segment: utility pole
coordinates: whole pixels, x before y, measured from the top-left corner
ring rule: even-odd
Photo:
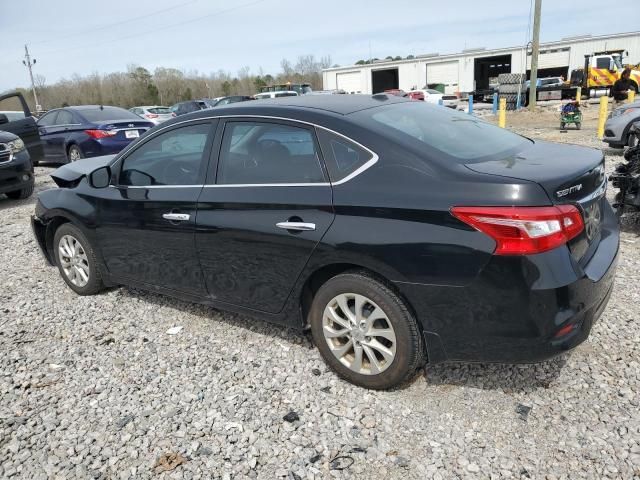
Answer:
[[[35,104],[35,109],[37,113],[39,106],[33,74],[32,70],[32,66],[36,64],[36,59],[32,60],[29,54],[28,48],[25,43],[25,60],[23,60],[23,64],[28,67],[31,82],[32,90],[34,98]]]
[[[537,83],[537,75],[539,51],[540,39],[541,2],[543,0],[535,0],[534,16],[532,45],[531,66],[529,100],[529,110],[534,111],[536,107]]]

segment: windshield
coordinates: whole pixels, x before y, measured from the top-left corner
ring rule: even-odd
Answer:
[[[89,122],[104,122],[120,120],[132,120],[141,121],[139,116],[121,108],[105,106],[101,108],[97,107],[94,109],[85,109],[77,110],[77,112]]]
[[[301,93],[303,94],[307,94],[312,92],[312,88],[308,85],[302,85],[301,89]]]
[[[515,152],[521,149],[530,142],[528,139],[469,115],[421,102],[410,102],[388,105],[383,107],[364,110],[353,115],[362,117],[372,128],[383,136],[390,136],[399,142],[409,144],[414,147],[440,157],[444,154],[452,159],[468,163]]]
[[[156,107],[154,108],[149,108],[148,111],[153,114],[171,114],[171,111],[169,107]]]

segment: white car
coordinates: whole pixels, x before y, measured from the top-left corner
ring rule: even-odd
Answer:
[[[444,94],[438,90],[432,89],[424,89],[420,90],[413,90],[416,91],[421,91],[424,95],[424,101],[430,103],[435,104],[439,104],[442,99],[442,104],[450,108],[456,108],[458,104],[458,100],[457,96]]]
[[[298,96],[298,93],[294,91],[276,91],[272,92],[266,92],[255,94],[254,97],[257,100],[261,99],[274,98],[288,97],[293,96]]]
[[[144,119],[149,121],[157,125],[171,119],[175,116],[170,107],[162,106],[141,106],[137,107],[134,107],[128,110]]]

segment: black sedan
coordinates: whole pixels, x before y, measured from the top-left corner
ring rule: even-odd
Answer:
[[[604,156],[597,150],[530,140],[464,114],[379,93],[373,96],[311,96],[243,103],[179,117],[166,123],[115,156],[96,158],[62,167],[51,175],[61,188],[40,193],[33,222],[34,233],[51,265],[57,265],[66,284],[80,295],[94,294],[106,286],[125,284],[247,314],[301,329],[309,328],[323,358],[342,378],[369,388],[392,388],[407,379],[425,359],[433,363],[448,361],[527,362],[547,359],[584,341],[606,305],[612,290],[619,240],[618,222],[605,197]]]

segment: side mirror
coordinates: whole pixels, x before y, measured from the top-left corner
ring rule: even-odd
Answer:
[[[3,124],[9,123],[8,117],[4,114],[0,113],[0,125]]]
[[[111,178],[111,169],[107,166],[98,168],[89,174],[89,184],[94,188],[105,188],[109,186]]]

